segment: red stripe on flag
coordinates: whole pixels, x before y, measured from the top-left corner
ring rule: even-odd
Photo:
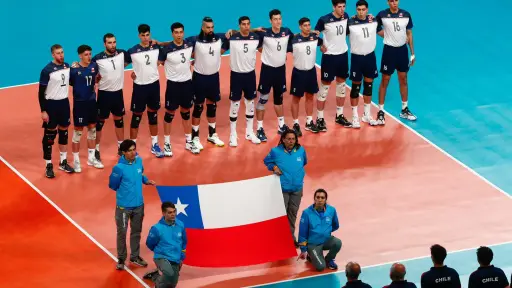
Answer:
[[[287,216],[282,216],[274,219],[253,224],[226,228],[212,229],[186,229],[188,241],[187,247],[186,258],[184,264],[192,266],[203,267],[232,267],[253,265],[282,260],[297,256],[297,252],[294,245],[294,241],[291,234],[288,221]]]

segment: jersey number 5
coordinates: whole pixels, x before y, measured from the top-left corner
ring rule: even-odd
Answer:
[[[246,53],[248,52],[248,44],[246,43],[245,42],[243,50],[245,54]]]
[[[146,65],[150,65],[151,64],[150,60],[150,56],[147,54],[145,55],[146,61]]]

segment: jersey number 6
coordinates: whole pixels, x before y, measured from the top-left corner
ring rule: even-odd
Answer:
[[[277,51],[281,51],[281,46],[279,40],[277,43]]]

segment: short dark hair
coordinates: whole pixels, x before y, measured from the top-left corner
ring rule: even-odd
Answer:
[[[129,147],[135,146],[136,148],[136,142],[130,139],[126,139],[121,143],[119,147],[120,151],[125,152],[126,152],[131,148]]]
[[[347,278],[348,279],[358,279],[358,278],[361,273],[360,265],[358,263],[350,262],[346,264],[345,274]]]
[[[248,21],[246,20],[250,21],[250,18],[247,16],[241,16],[238,21],[239,25],[240,24],[244,21]]]
[[[141,34],[145,33],[150,32],[150,26],[146,24],[140,24],[138,27],[138,33]]]
[[[435,264],[442,265],[447,256],[447,250],[442,246],[438,244],[434,244],[436,245],[432,245],[430,248],[432,259]]]
[[[360,0],[356,2],[356,7],[362,6],[366,6],[367,9],[368,7],[368,2],[365,0]]]
[[[301,17],[303,18],[300,18],[298,24],[299,22],[299,24],[301,27],[304,23],[309,22],[310,22],[310,19],[306,17]]]
[[[63,47],[59,44],[55,44],[51,46],[51,52],[53,53],[55,50],[60,49]]]
[[[170,202],[171,201],[167,201],[162,203],[161,208],[162,212],[165,212],[167,208],[171,208],[175,209],[175,207],[174,203]]]
[[[103,37],[103,41],[105,44],[108,38],[113,38],[115,37],[114,34],[110,33],[106,33]]]
[[[213,22],[213,19],[211,17],[207,16],[205,16],[202,21],[204,22],[211,23]]]
[[[281,11],[277,9],[274,9],[270,11],[269,14],[269,18],[272,19],[273,17],[274,16],[281,15]]]
[[[346,0],[332,0],[332,4],[334,7],[338,5],[339,4],[346,4]]]
[[[83,44],[85,45],[80,45],[77,50],[78,54],[81,54],[87,51],[92,51],[92,48],[90,46]]]
[[[325,195],[326,201],[328,197],[328,194],[325,189],[321,188],[320,188],[318,189],[314,192],[314,198],[316,198],[316,195],[319,193],[324,193]]]
[[[477,259],[479,263],[486,266],[490,265],[493,259],[493,252],[490,247],[482,246],[477,249]]]
[[[173,31],[180,28],[184,30],[184,26],[183,24],[179,22],[176,22],[172,24],[170,28],[172,33],[173,32],[175,32]]]

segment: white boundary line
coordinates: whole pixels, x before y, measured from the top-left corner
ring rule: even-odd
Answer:
[[[49,203],[69,221],[77,228],[95,244],[116,262],[119,260],[87,232],[79,225],[68,215],[58,206],[52,201],[33,184],[16,169],[2,157],[0,155],[0,160],[21,178],[27,184],[43,198]],[[139,282],[144,286],[142,287],[151,288],[147,284],[132,271],[127,267],[125,265],[125,270],[131,275]],[[114,266],[111,267],[114,269]]]
[[[337,270],[339,271],[329,273],[325,273],[312,275],[304,277],[289,279],[273,282],[263,284],[259,284],[254,286],[246,286],[243,288],[261,287],[282,283],[294,281],[300,281],[306,279],[327,276],[334,274],[338,274],[346,272],[345,270]],[[362,267],[363,273],[365,269],[388,265],[391,265],[395,263],[403,263],[412,261],[417,260],[426,259],[431,257],[430,255],[421,256],[405,259],[400,260],[396,261],[391,261],[383,263],[375,264]],[[480,247],[473,247],[471,248],[467,248],[453,251],[448,254],[451,255],[458,253],[474,250]],[[487,245],[487,247],[492,247],[510,244],[512,244],[512,241],[506,241],[508,242],[503,242],[490,245]]]

